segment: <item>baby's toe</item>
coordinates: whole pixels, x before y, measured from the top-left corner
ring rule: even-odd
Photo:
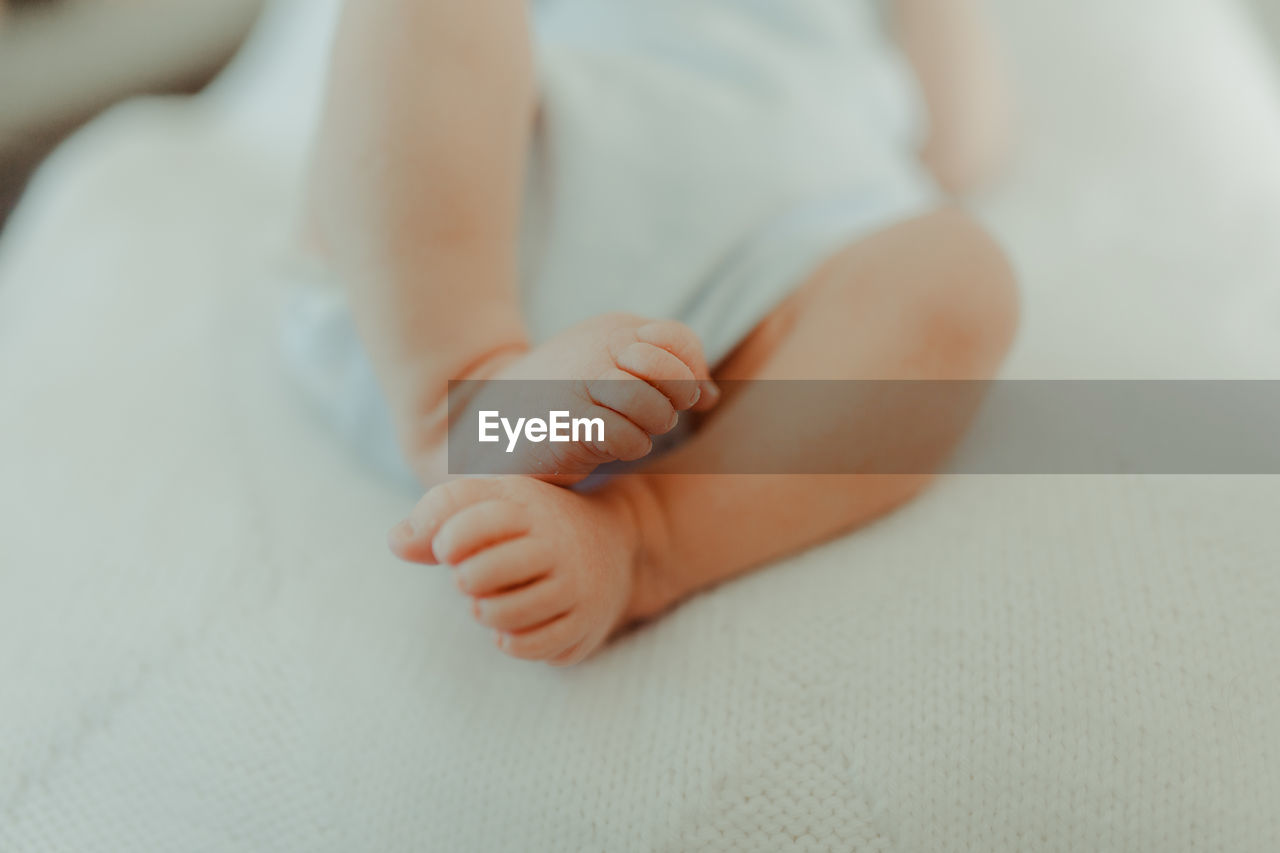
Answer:
[[[475,597],[491,596],[511,588],[521,586],[544,577],[549,574],[554,564],[551,552],[544,544],[533,537],[522,536],[480,551],[460,564],[456,570],[456,582],[462,593]]]
[[[589,470],[605,462],[617,460],[632,461],[644,458],[652,451],[653,444],[650,434],[631,420],[608,405],[596,402],[586,414],[586,420],[600,420],[604,429],[596,433],[589,429],[587,440],[550,445],[555,455],[555,464],[562,470],[576,470],[584,466]],[[629,380],[636,385],[645,384]],[[589,396],[594,392],[588,389]]]
[[[413,562],[435,564],[437,560],[432,548],[433,541],[443,525],[450,519],[465,509],[477,503],[502,496],[502,486],[499,480],[472,479],[455,481],[438,486],[428,491],[405,520],[392,529],[388,536],[388,543],[393,551],[403,559]]]
[[[548,660],[556,657],[582,639],[582,629],[572,612],[560,617],[549,623],[521,633],[499,633],[497,640],[499,648],[513,657],[525,660]]]
[[[507,633],[524,632],[549,623],[568,612],[572,608],[573,602],[564,583],[552,576],[506,593],[477,599],[474,608],[476,618],[483,625]]]
[[[639,327],[636,331],[636,340],[656,346],[672,354],[687,366],[697,380],[709,380],[711,376],[702,343],[697,334],[685,324],[673,321],[658,321]]]
[[[697,402],[700,392],[696,374],[691,366],[671,352],[657,345],[639,340],[627,346],[618,355],[615,361],[621,370],[648,383],[662,394],[676,410],[687,410]]]
[[[677,411],[665,393],[647,381],[637,381],[637,377],[620,369],[614,369],[588,385],[588,392],[592,400],[599,405],[620,414],[649,436],[664,434],[674,428],[678,420]]]
[[[474,504],[450,517],[440,528],[431,544],[433,553],[438,561],[448,565],[456,565],[481,550],[528,533],[530,529],[528,511],[524,506],[508,500],[489,500]]]

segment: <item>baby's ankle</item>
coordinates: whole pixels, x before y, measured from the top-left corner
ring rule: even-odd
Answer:
[[[402,401],[399,417],[400,446],[408,463],[425,485],[434,485],[447,479],[447,466],[445,459],[452,419],[465,409],[469,400],[484,382],[529,352],[529,345],[523,340],[496,344],[467,362],[451,381],[426,381],[422,390],[411,399]],[[455,382],[465,383],[459,387]]]
[[[618,626],[618,630],[656,618],[680,600],[680,595],[672,579],[670,525],[658,490],[653,479],[643,475],[622,475],[609,484],[600,494],[601,499],[612,502],[619,512],[620,520],[629,526],[633,541],[632,582],[628,605]]]

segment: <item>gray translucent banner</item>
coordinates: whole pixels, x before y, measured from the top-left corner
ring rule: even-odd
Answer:
[[[645,458],[613,471],[655,470],[673,474],[1194,474],[1280,474],[1280,381],[748,381],[721,383],[725,399],[711,413],[681,415],[681,424]],[[634,427],[622,423],[619,416],[632,414],[629,400],[653,414],[653,397],[635,381],[536,381],[454,383],[451,387],[449,459],[451,473],[462,475],[556,473],[615,445],[619,436],[634,438]],[[692,384],[668,383],[663,390],[672,398],[691,393]]]

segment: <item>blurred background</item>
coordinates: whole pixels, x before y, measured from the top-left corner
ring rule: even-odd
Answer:
[[[0,229],[19,196],[32,170],[60,140],[109,105],[136,94],[190,94],[205,86],[232,57],[261,12],[266,0],[0,0]],[[1250,0],[1258,26],[1280,50],[1280,0]]]
[[[192,93],[203,87],[234,54],[260,13],[265,0],[0,0],[0,229],[32,170],[55,145],[80,125],[115,102],[136,94]]]
[[[335,0],[0,0],[0,219],[56,143],[114,103],[142,93],[184,97],[207,86],[252,30],[249,48],[201,99],[138,98],[87,126],[33,179],[0,242],[0,850],[415,850],[447,829],[454,850],[598,848],[601,823],[584,821],[579,844],[552,835],[591,804],[673,849],[701,821],[737,829],[748,792],[793,789],[792,767],[814,768],[802,796],[759,811],[805,821],[832,797],[873,804],[904,850],[1276,850],[1280,755],[1280,477],[953,477],[902,516],[694,603],[602,665],[568,676],[502,666],[487,642],[471,643],[448,577],[396,563],[380,543],[413,499],[354,460],[308,410],[280,355],[282,309],[315,272],[295,256],[302,167]],[[1000,182],[967,202],[1009,250],[1023,284],[1023,329],[1004,375],[1015,380],[1280,380],[1280,0],[991,0],[1020,92],[1017,150]],[[652,755],[694,756],[679,773]],[[338,357],[334,374],[373,387]],[[1279,435],[1280,407],[1257,428]],[[859,804],[850,836],[868,831]],[[512,844],[491,843],[509,825]]]

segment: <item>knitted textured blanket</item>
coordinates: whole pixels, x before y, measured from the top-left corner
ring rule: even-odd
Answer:
[[[289,60],[245,102],[227,93],[254,75],[243,66],[204,101],[135,103],[114,111],[73,140],[41,176],[0,249],[0,850],[352,851],[703,850],[988,850],[1265,851],[1280,845],[1280,483],[1273,477],[954,477],[882,524],[700,597],[577,669],[556,672],[496,655],[440,571],[397,564],[382,548],[383,531],[413,502],[345,456],[292,399],[273,352],[277,270],[294,200],[297,61]],[[1026,289],[1025,329],[1009,371],[1015,377],[1280,377],[1280,94],[1239,7],[1226,0],[1078,0],[1072,3],[1001,2],[1023,93],[1023,147],[1005,183],[979,206],[1014,254]],[[320,24],[278,16],[295,35]]]

